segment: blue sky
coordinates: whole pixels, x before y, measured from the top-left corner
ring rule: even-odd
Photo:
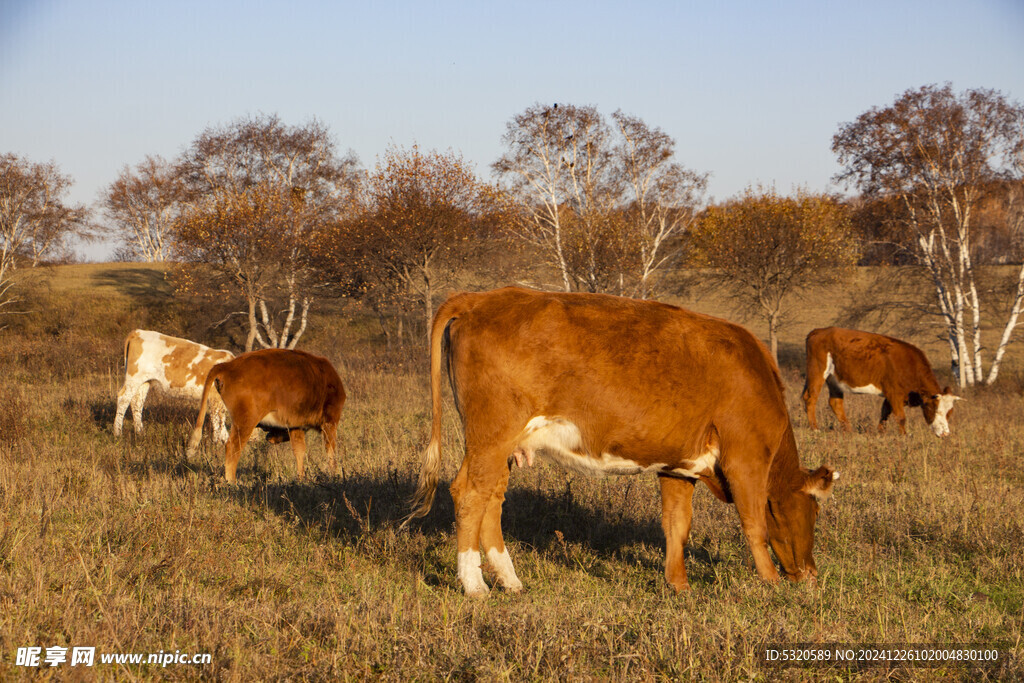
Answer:
[[[507,120],[536,101],[595,105],[606,115],[620,108],[664,129],[677,140],[677,159],[689,168],[711,173],[710,194],[722,200],[760,182],[787,193],[797,186],[826,191],[837,168],[829,143],[838,126],[873,106],[885,106],[906,89],[949,81],[958,89],[989,87],[1024,102],[1024,0],[934,0],[651,2],[558,1],[538,2],[278,2],[0,0],[0,149],[38,161],[53,160],[75,179],[72,200],[91,204],[124,165],[134,165],[151,153],[174,158],[203,128],[261,112],[278,114],[290,125],[317,117],[331,129],[341,150],[353,149],[366,167],[391,143],[460,151],[485,178],[499,153]],[[83,251],[87,257],[102,258],[110,249],[100,244]]]

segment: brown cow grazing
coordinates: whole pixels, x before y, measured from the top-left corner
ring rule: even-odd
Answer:
[[[214,349],[191,341],[146,330],[133,330],[127,337],[124,344],[125,376],[124,384],[118,392],[113,431],[116,437],[121,435],[125,411],[131,406],[135,432],[142,433],[142,410],[151,385],[157,385],[171,395],[198,400],[202,397],[204,382],[208,372],[214,365],[235,358],[230,351]],[[225,424],[225,408],[216,394],[211,400],[211,422],[215,438],[223,442],[227,440],[228,434]]]
[[[844,391],[884,396],[878,429],[882,432],[889,415],[894,414],[901,433],[906,434],[904,405],[921,406],[926,420],[937,437],[944,437],[950,434],[948,419],[955,402],[962,399],[953,394],[948,386],[941,388],[924,353],[917,347],[895,338],[861,331],[831,327],[813,330],[806,336],[807,373],[803,398],[811,429],[817,429],[816,402],[823,383],[828,386],[829,404],[844,429],[848,432],[851,427],[843,406]]]
[[[665,577],[678,591],[689,589],[683,556],[691,525],[693,484],[703,480],[721,500],[735,503],[760,576],[772,582],[780,578],[768,548],[769,541],[789,580],[817,576],[811,548],[819,500],[828,495],[838,474],[824,466],[812,472],[801,467],[777,369],[763,345],[741,326],[664,304],[595,294],[543,293],[516,287],[489,292],[455,294],[438,309],[431,331],[432,430],[409,520],[429,512],[437,485],[441,456],[441,379],[443,343],[448,347],[447,370],[465,430],[465,457],[451,488],[455,504],[459,578],[466,593],[477,597],[489,592],[479,565],[482,549],[501,586],[514,592],[522,589],[503,540],[499,518],[512,463],[531,464],[537,454],[566,467],[590,474],[659,474],[667,548]]]
[[[291,440],[299,477],[304,477],[305,429],[317,428],[321,430],[332,472],[336,470],[336,434],[346,396],[341,379],[333,366],[327,359],[298,350],[264,349],[243,354],[230,361],[214,366],[206,378],[198,417],[188,447],[189,456],[194,453],[200,440],[208,399],[215,385],[232,418],[232,426],[225,448],[225,476],[230,483],[235,481],[237,464],[242,450],[254,428],[258,426],[269,432],[268,439],[274,443]]]

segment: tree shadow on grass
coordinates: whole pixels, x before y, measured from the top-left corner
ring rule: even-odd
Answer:
[[[151,301],[168,299],[171,295],[171,289],[162,270],[143,268],[112,268],[95,272],[92,276],[93,280],[99,285],[113,288],[118,292],[132,299]]]

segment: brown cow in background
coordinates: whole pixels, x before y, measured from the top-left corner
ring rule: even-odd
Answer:
[[[895,415],[901,433],[906,434],[904,405],[921,406],[925,419],[937,437],[944,437],[950,434],[948,419],[954,403],[962,399],[952,394],[950,387],[941,388],[924,353],[916,346],[892,337],[861,331],[831,327],[813,330],[806,336],[807,373],[803,398],[811,429],[817,429],[816,404],[822,385],[826,383],[829,393],[829,404],[845,431],[851,428],[843,404],[844,391],[884,396],[878,429],[882,432],[890,414]]]
[[[455,504],[459,578],[467,595],[480,596],[489,592],[479,565],[481,549],[505,590],[522,590],[501,534],[501,509],[512,463],[531,464],[537,454],[565,467],[592,474],[657,473],[660,478],[666,548],[665,578],[677,590],[689,589],[683,556],[691,525],[693,485],[700,479],[721,499],[735,504],[760,577],[772,582],[780,578],[769,552],[769,541],[788,579],[814,578],[817,572],[811,552],[819,500],[828,495],[838,474],[823,466],[812,472],[801,467],[777,369],[766,349],[754,336],[738,325],[664,304],[596,294],[542,293],[519,288],[453,295],[437,310],[431,333],[432,436],[425,454],[411,518],[426,515],[432,504],[441,462],[441,380],[444,346],[448,347],[447,371],[465,430],[465,457],[451,488]]]
[[[232,418],[232,425],[225,449],[225,476],[230,483],[235,481],[237,464],[242,450],[253,430],[258,426],[268,431],[268,440],[277,443],[291,439],[299,477],[304,476],[305,430],[315,428],[322,432],[326,451],[332,472],[336,471],[336,434],[346,396],[342,381],[328,359],[297,350],[265,349],[243,354],[230,361],[214,366],[206,378],[198,417],[188,447],[189,456],[194,453],[200,441],[208,400],[215,385]]]

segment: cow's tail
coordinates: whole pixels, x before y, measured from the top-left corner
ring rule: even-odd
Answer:
[[[135,331],[126,336],[124,344],[123,355],[123,362],[126,374],[127,373],[128,357],[130,346],[135,337]]]
[[[216,380],[221,373],[221,364],[217,364],[212,367],[207,376],[204,385],[199,411],[194,428],[190,437],[187,450],[187,455],[192,456],[197,449],[202,436],[203,427],[208,407],[210,395],[213,390]]]
[[[430,442],[424,454],[417,489],[411,500],[411,511],[400,526],[404,527],[413,519],[425,516],[431,510],[441,467],[442,409],[441,374],[443,357],[445,353],[445,339],[450,323],[460,315],[472,308],[474,296],[470,294],[459,294],[451,297],[439,308],[433,319],[430,341],[430,375],[432,406],[432,422]]]

